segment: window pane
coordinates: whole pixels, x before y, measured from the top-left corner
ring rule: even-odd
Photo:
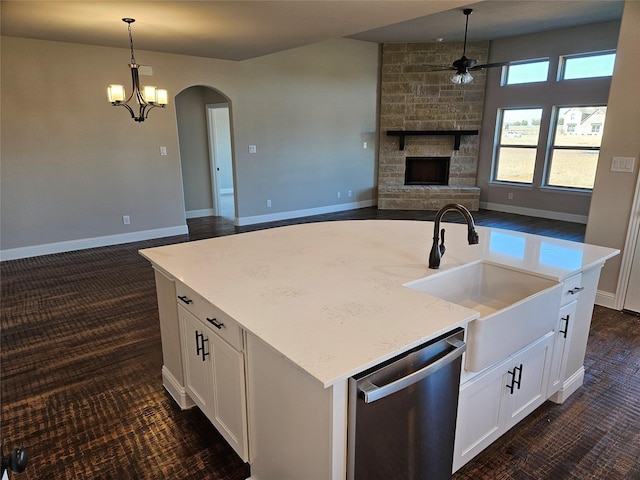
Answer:
[[[549,62],[548,60],[538,61],[508,65],[506,75],[503,85],[509,85],[538,82],[543,82],[547,80],[548,74]]]
[[[548,183],[550,186],[579,188],[586,189],[592,189],[594,182],[599,155],[599,151],[587,150],[566,150],[554,150],[550,170]]]
[[[600,53],[583,56],[564,57],[564,65],[563,74],[561,79],[566,80],[584,78],[588,78],[612,76],[616,54],[614,53]]]
[[[591,106],[589,107],[569,107],[559,108],[556,128],[554,146],[595,147],[600,147],[606,115],[607,106]]]
[[[495,179],[499,181],[525,183],[532,183],[536,156],[536,149],[532,148],[524,148],[500,147],[498,151],[497,166],[495,174]]]
[[[502,115],[502,122],[501,135],[499,140],[501,145],[519,145],[536,146],[538,142],[540,123],[543,109],[537,108],[535,109],[515,109],[503,110]]]
[[[593,188],[599,153],[606,116],[607,106],[586,106],[582,107],[566,107],[558,108],[556,122],[554,140],[547,183],[550,186],[589,189]]]

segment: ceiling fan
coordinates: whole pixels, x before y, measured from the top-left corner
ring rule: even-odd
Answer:
[[[466,58],[466,52],[467,36],[469,16],[472,13],[473,9],[467,8],[462,11],[466,17],[465,32],[464,38],[463,53],[462,57],[454,61],[451,66],[435,66],[439,68],[430,71],[444,71],[455,70],[456,72],[451,78],[451,82],[458,84],[462,83],[467,84],[473,82],[473,76],[468,72],[472,71],[495,67],[501,67],[509,64],[509,62],[505,62],[488,64],[477,64],[477,60]]]

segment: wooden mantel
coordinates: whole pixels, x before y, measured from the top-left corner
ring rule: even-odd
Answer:
[[[405,136],[454,136],[454,150],[459,150],[461,138],[462,135],[478,135],[479,130],[402,130],[387,130],[387,136],[399,136],[399,150],[404,150],[405,140]]]

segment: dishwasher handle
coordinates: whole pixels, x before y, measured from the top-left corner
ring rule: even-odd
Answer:
[[[454,348],[454,349],[438,360],[408,375],[383,386],[374,385],[370,380],[365,380],[358,386],[358,390],[364,394],[364,403],[370,403],[383,398],[418,382],[457,359],[466,351],[466,343],[456,338],[449,338],[445,341]]]

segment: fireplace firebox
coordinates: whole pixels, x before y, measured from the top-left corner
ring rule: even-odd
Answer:
[[[405,185],[448,185],[450,160],[450,157],[406,157],[405,174]]]

